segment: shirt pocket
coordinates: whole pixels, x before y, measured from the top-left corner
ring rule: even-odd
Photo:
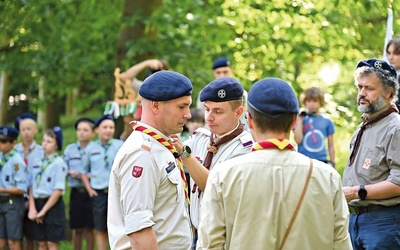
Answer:
[[[167,180],[168,178],[171,188],[170,187],[171,193],[171,195],[170,204],[175,205],[179,203],[182,198],[182,185],[180,185],[180,177],[178,172],[176,168],[175,170],[170,173],[167,176]]]
[[[378,180],[382,179],[382,175],[385,171],[389,170],[381,164],[385,157],[384,152],[380,147],[376,146],[374,147],[370,147],[365,154],[363,158],[364,160],[361,167],[359,169],[359,174],[363,177],[373,182],[375,181],[373,180]]]

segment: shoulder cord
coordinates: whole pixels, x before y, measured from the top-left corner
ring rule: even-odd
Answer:
[[[281,243],[279,247],[280,250],[282,249],[285,242],[290,232],[294,222],[296,218],[302,203],[306,192],[309,184],[313,168],[313,162],[310,158],[310,165],[307,178],[304,186],[303,189],[302,193],[295,210],[288,227]]]

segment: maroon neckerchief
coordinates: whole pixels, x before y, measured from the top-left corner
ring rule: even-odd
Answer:
[[[214,142],[214,134],[212,133],[210,137],[210,147],[209,145],[207,149],[208,151],[206,157],[203,164],[209,171],[211,164],[211,162],[213,157],[217,152],[219,146],[225,143],[230,141],[239,135],[244,131],[244,126],[242,122],[240,122],[240,123],[236,129],[231,133],[230,134],[223,137],[216,142]],[[200,198],[201,191],[197,186],[195,182],[192,189],[192,193],[195,193],[198,188],[199,196]]]
[[[358,133],[354,144],[353,149],[351,153],[349,162],[349,166],[351,166],[354,161],[361,139],[362,136],[366,128],[366,126],[376,122],[380,120],[385,117],[394,112],[398,112],[397,108],[393,105],[391,105],[388,109],[378,115],[374,118],[370,120],[363,122]]]

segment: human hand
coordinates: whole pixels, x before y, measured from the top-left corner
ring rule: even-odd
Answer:
[[[71,177],[79,179],[80,177],[80,173],[76,171],[69,171],[68,173]]]
[[[343,192],[345,195],[346,201],[348,202],[354,199],[358,198],[358,192],[357,194],[358,190],[357,187],[343,187]]]
[[[35,220],[37,214],[37,210],[33,208],[30,208],[28,212],[28,218],[33,221]]]
[[[98,194],[94,189],[90,189],[89,192],[88,191],[90,197],[97,196],[98,196]]]
[[[161,61],[157,59],[151,59],[147,61],[147,66],[154,71],[161,70],[163,69],[163,65]]]
[[[175,147],[178,153],[181,154],[183,153],[183,143],[180,139],[176,134],[172,134],[174,135],[171,135],[172,143]]]

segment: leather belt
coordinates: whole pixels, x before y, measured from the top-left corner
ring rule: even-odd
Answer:
[[[108,193],[108,188],[104,188],[106,189],[93,189],[98,193]]]
[[[400,204],[398,204],[394,206],[388,206],[380,205],[372,204],[374,205],[364,206],[348,206],[350,214],[362,214],[368,212],[376,211],[385,209],[389,208],[400,207]]]
[[[21,195],[11,195],[7,196],[0,196],[0,202],[8,202],[11,198],[11,200],[14,199],[21,199],[24,197]]]

